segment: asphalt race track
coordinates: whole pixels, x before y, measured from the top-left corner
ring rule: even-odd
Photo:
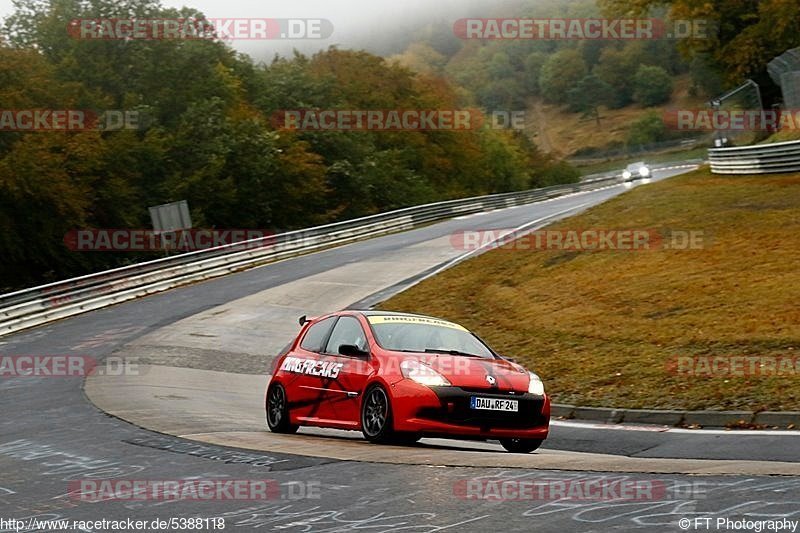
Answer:
[[[76,354],[102,358],[140,358],[142,386],[113,380],[108,376],[91,377],[85,391],[83,378],[0,378],[4,412],[0,427],[0,531],[44,531],[37,520],[145,520],[181,518],[223,518],[226,530],[329,532],[360,531],[651,531],[712,530],[717,519],[798,520],[800,504],[797,462],[800,440],[796,432],[755,433],[684,431],[658,427],[605,428],[597,425],[555,421],[544,449],[529,456],[502,455],[495,444],[429,440],[411,448],[370,446],[351,433],[307,431],[270,442],[258,404],[249,411],[247,398],[261,396],[264,390],[241,390],[241,383],[258,383],[258,375],[266,375],[271,356],[296,333],[298,315],[349,306],[457,258],[462,252],[454,249],[448,236],[464,229],[510,229],[571,214],[626,191],[621,185],[529,205],[462,218],[300,257],[111,307],[0,339],[0,355]],[[152,480],[268,480],[278,489],[270,500],[125,500],[84,502],[75,497],[75,482],[107,479]],[[467,499],[464,487],[483,486],[493,480],[512,480],[518,485],[545,480],[569,483],[641,483],[654,490],[640,498],[543,498]],[[656,171],[659,180],[684,170]],[[115,415],[107,414],[90,402],[88,395]],[[205,376],[195,386],[186,381],[191,376]],[[704,518],[712,518],[712,527],[703,530]],[[87,527],[85,531],[108,531],[108,527]],[[692,521],[688,529],[678,524],[686,517]],[[212,435],[191,440],[175,436]]]

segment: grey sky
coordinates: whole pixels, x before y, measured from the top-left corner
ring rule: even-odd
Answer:
[[[265,59],[276,53],[289,53],[294,47],[308,53],[335,44],[345,47],[365,47],[369,42],[380,43],[399,29],[413,30],[429,22],[444,21],[451,23],[460,17],[475,16],[476,6],[482,6],[489,9],[500,2],[489,0],[297,0],[279,2],[258,0],[162,0],[162,4],[168,7],[192,6],[211,18],[322,18],[330,20],[335,28],[331,39],[319,41],[288,40],[284,41],[235,41],[231,43],[234,47],[259,59]],[[12,0],[0,0],[0,17],[5,17],[13,11]]]

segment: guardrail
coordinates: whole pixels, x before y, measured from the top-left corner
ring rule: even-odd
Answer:
[[[440,202],[406,208],[371,216],[264,237],[137,264],[0,295],[0,336],[187,284],[251,268],[269,262],[367,238],[413,228],[428,223],[462,215],[521,205],[580,191],[595,190],[614,183],[616,176],[587,182]]]
[[[719,174],[760,174],[790,172],[800,172],[800,141],[790,141],[780,143],[737,147],[709,149],[709,159],[712,173]]]

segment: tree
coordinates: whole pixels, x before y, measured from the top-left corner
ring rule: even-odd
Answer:
[[[571,89],[577,85],[579,81],[587,75],[587,68],[579,52],[574,49],[564,49],[551,56],[542,67],[539,80],[541,95],[549,102],[563,102],[564,95]]]
[[[656,111],[650,111],[645,115],[633,124],[627,134],[626,143],[629,147],[632,147],[651,144],[665,140],[668,135],[668,130],[661,117]]]
[[[609,107],[620,108],[630,104],[633,100],[633,78],[640,64],[639,59],[632,54],[630,49],[624,48],[607,47],[602,50],[598,65],[593,69],[593,73],[601,80],[612,87],[614,95]]]
[[[712,97],[721,94],[723,90],[722,77],[709,59],[708,55],[703,53],[698,53],[692,59],[689,66],[689,70],[693,84],[692,87],[695,93],[701,92],[707,97]]]
[[[482,136],[482,145],[487,166],[487,174],[492,181],[488,184],[492,192],[507,192],[526,188],[530,178],[528,164],[528,157],[523,148],[514,138],[514,132],[507,130],[493,130],[489,129]]]
[[[587,68],[591,70],[599,62],[602,52],[606,47],[612,44],[608,41],[586,40],[579,42],[578,49],[587,66]]]
[[[729,85],[735,85],[748,78],[754,79],[763,89],[773,86],[766,72],[766,65],[770,60],[788,49],[800,46],[800,3],[786,0],[737,1],[723,0],[600,0],[600,4],[606,16],[646,16],[653,8],[665,5],[670,6],[669,17],[674,20],[707,21],[692,30],[692,34],[681,41],[681,47],[685,55],[690,57],[698,53],[706,54],[713,69],[723,73]]]
[[[502,52],[498,52],[493,55],[487,66],[490,77],[496,80],[511,78],[515,75],[515,70],[508,55]]]
[[[403,53],[390,58],[404,67],[416,72],[428,74],[440,73],[446,63],[446,57],[427,44],[423,43],[412,43]]]
[[[464,131],[290,131],[269,120],[280,110],[460,110],[474,104],[477,94],[489,109],[519,110],[527,93],[523,72],[526,59],[535,80],[545,58],[530,53],[552,50],[553,44],[519,43],[506,52],[502,46],[433,38],[407,47],[412,67],[430,72],[419,72],[367,52],[331,48],[307,57],[300,53],[258,66],[219,40],[74,39],[65,31],[71,19],[124,18],[168,19],[203,16],[191,8],[165,9],[155,0],[14,0],[18,11],[9,19],[0,46],[0,101],[5,109],[115,109],[147,111],[148,125],[135,131],[5,132],[0,137],[0,275],[4,288],[81,274],[149,258],[153,255],[72,253],[64,244],[65,233],[82,228],[142,228],[150,225],[146,206],[187,199],[196,227],[283,229],[304,227],[414,204],[528,187],[543,175],[550,179],[572,179],[541,154],[522,132],[496,130],[476,124]],[[461,69],[468,91],[437,74],[439,70]],[[580,82],[586,66],[573,62]]]
[[[657,105],[666,102],[670,99],[672,92],[672,78],[662,67],[641,65],[634,77],[634,99],[639,103],[648,107]]]
[[[614,95],[613,88],[593,74],[591,74],[580,80],[576,87],[567,92],[567,96],[568,104],[571,111],[580,112],[583,117],[590,117],[595,119],[597,125],[600,125],[599,105],[608,105],[613,101]]]
[[[541,69],[548,59],[548,55],[542,52],[534,51],[526,58],[524,63],[523,86],[527,92],[534,95],[539,94],[540,87],[539,84]]]
[[[500,110],[507,111],[525,108],[525,92],[521,85],[514,79],[494,80],[479,93],[479,101],[484,108],[490,111]]]

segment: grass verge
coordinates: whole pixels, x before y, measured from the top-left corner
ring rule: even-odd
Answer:
[[[534,368],[543,378],[555,402],[589,406],[678,409],[800,410],[800,368],[783,369],[785,375],[732,375],[724,370],[716,373],[692,365],[703,376],[694,376],[675,370],[676,357],[758,356],[785,362],[800,355],[800,175],[721,177],[702,169],[682,176],[640,187],[574,217],[552,225],[547,229],[649,229],[665,235],[677,230],[702,232],[702,247],[689,250],[611,251],[527,250],[497,249],[465,262],[386,301],[380,307],[441,316],[465,324],[486,339],[496,350]]]

